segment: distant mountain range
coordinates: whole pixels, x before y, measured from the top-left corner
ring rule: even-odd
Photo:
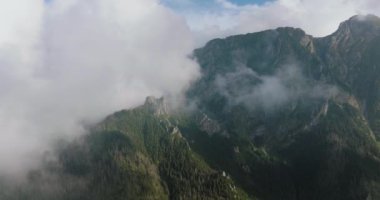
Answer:
[[[27,183],[17,188],[5,188],[0,193],[0,199],[48,199],[87,200],[150,199],[240,199],[280,200],[373,200],[380,199],[380,146],[378,140],[380,136],[380,18],[370,15],[353,17],[341,24],[336,32],[323,38],[316,38],[306,34],[303,30],[289,27],[212,40],[202,48],[195,50],[193,58],[201,65],[202,77],[193,84],[186,94],[191,109],[171,110],[163,98],[148,97],[144,105],[133,109],[116,112],[91,129],[90,134],[70,144],[63,144],[57,149],[58,161],[46,161],[43,169],[30,172]]]

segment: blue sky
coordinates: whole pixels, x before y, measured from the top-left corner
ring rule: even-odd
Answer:
[[[230,0],[230,2],[231,2],[238,5],[254,4],[261,4],[266,2],[269,0]]]

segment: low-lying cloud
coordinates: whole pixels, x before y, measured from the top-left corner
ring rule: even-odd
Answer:
[[[194,48],[192,35],[184,20],[160,4],[158,0],[54,0],[47,3],[42,0],[5,0],[0,2],[0,23],[2,27],[0,38],[0,175],[17,174],[37,165],[40,157],[58,139],[70,139],[84,132],[84,125],[94,123],[112,112],[141,104],[147,95],[160,95],[179,96],[199,74],[197,63],[187,58]]]
[[[229,106],[239,105],[243,105],[250,109],[263,109],[266,111],[274,111],[283,106],[301,99],[327,99],[335,96],[338,92],[338,88],[327,84],[314,81],[312,82],[305,77],[297,64],[290,64],[281,66],[273,75],[260,75],[251,69],[243,65],[238,66],[235,71],[222,75],[217,76],[214,82],[214,84],[218,92],[228,99]]]

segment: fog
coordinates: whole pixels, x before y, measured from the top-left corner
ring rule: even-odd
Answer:
[[[236,70],[235,70],[224,75],[217,76],[214,82],[218,92],[224,96],[228,101],[229,106],[232,106],[241,104],[252,110],[258,109],[262,109],[266,111],[275,111],[279,108],[302,99],[328,99],[337,95],[339,91],[337,87],[320,82],[312,81],[306,78],[297,62],[296,62],[283,65],[272,74],[268,75],[261,75],[244,65],[237,65]]]
[[[193,37],[184,20],[162,5],[156,0],[56,0],[52,1],[32,0],[1,0],[0,5],[0,23],[2,27],[0,34],[0,126],[2,130],[0,134],[0,176],[20,176],[28,170],[38,166],[41,155],[52,149],[53,144],[58,140],[70,140],[86,132],[84,126],[95,123],[113,112],[141,104],[147,95],[180,97],[189,84],[199,76],[199,70],[197,64],[188,58],[193,49]]]

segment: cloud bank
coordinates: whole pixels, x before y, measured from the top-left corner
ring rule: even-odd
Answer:
[[[276,111],[280,108],[295,102],[301,99],[316,100],[326,100],[339,94],[339,90],[334,86],[319,82],[308,80],[302,72],[301,68],[295,63],[291,63],[282,66],[276,70],[274,74],[268,75],[259,75],[250,68],[243,65],[238,66],[235,71],[222,75],[217,76],[214,82],[214,85],[218,92],[226,98],[229,106],[243,105],[250,110],[254,110],[261,109],[269,112]]]
[[[196,45],[202,45],[211,38],[257,31],[284,26],[300,27],[310,34],[321,36],[329,34],[337,28],[339,23],[355,14],[380,14],[380,3],[375,0],[358,1],[354,0],[277,0],[258,5],[236,5],[226,0],[214,0],[214,8],[185,10],[186,6],[193,5],[192,1],[176,1],[183,5],[177,13],[162,5],[159,0],[2,0],[0,4],[0,128],[0,177],[4,174],[17,174],[25,169],[38,165],[38,158],[58,139],[72,138],[84,132],[83,125],[94,123],[108,114],[121,109],[138,105],[149,95],[159,96],[164,95],[178,97],[199,74],[198,66],[187,57]],[[243,98],[242,102],[256,96],[271,95],[269,86],[275,89],[282,89],[283,77],[280,72],[276,77],[255,77],[263,82],[257,93]],[[288,98],[288,94],[284,94],[284,101]],[[221,77],[220,84],[224,82]]]
[[[361,14],[373,14],[380,15],[380,2],[375,0],[362,0],[360,1],[354,0],[280,0],[268,1],[263,4],[259,4],[237,5],[228,0],[214,0],[214,9],[210,10],[188,8],[187,12],[184,12],[189,25],[197,36],[197,43],[201,46],[210,39],[217,37],[224,37],[230,35],[247,33],[248,32],[255,32],[285,26],[290,26],[304,29],[307,33],[318,37],[330,34],[338,28],[340,22],[346,20],[354,15]]]
[[[197,64],[187,58],[194,48],[192,35],[183,18],[178,16],[155,0],[55,0],[45,4],[43,0],[2,0],[0,4],[0,23],[2,27],[0,34],[0,126],[2,130],[0,134],[0,176],[19,174],[26,169],[37,166],[40,157],[58,139],[70,139],[84,132],[83,125],[94,123],[112,112],[141,104],[148,95],[166,95],[175,97],[181,94],[199,74]]]

